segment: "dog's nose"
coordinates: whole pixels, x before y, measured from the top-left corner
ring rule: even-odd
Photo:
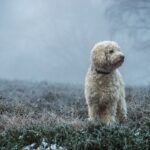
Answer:
[[[125,58],[125,56],[124,55],[120,55],[120,57],[123,61]]]

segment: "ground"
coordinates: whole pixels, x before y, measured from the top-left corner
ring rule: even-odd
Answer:
[[[85,119],[88,118],[87,111],[87,107],[85,103],[83,86],[79,85],[61,84],[53,84],[45,82],[34,83],[21,81],[14,81],[0,80],[0,150],[19,150],[25,146],[34,143],[40,144],[44,137],[48,143],[53,144],[67,148],[69,150],[87,150],[94,149],[92,150],[106,149],[143,150],[148,150],[150,146],[150,86],[144,87],[127,87],[126,90],[127,95],[126,96],[128,108],[128,120],[126,124],[118,125],[111,127],[107,127],[98,123],[92,124]]]

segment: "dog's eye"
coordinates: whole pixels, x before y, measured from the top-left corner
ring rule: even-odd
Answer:
[[[111,54],[115,51],[113,49],[108,52]]]

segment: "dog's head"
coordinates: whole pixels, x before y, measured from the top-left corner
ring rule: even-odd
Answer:
[[[96,44],[92,50],[91,55],[92,66],[97,70],[105,72],[110,72],[114,70],[120,66],[121,66],[124,61],[124,55],[121,51],[120,48],[116,42],[110,41],[102,41],[104,42],[100,42]]]

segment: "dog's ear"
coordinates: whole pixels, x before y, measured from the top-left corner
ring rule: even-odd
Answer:
[[[91,52],[91,62],[92,66],[96,69],[105,69],[105,66],[106,68],[108,61],[107,63],[107,59],[106,56],[105,51],[104,51],[98,47],[94,47]]]

